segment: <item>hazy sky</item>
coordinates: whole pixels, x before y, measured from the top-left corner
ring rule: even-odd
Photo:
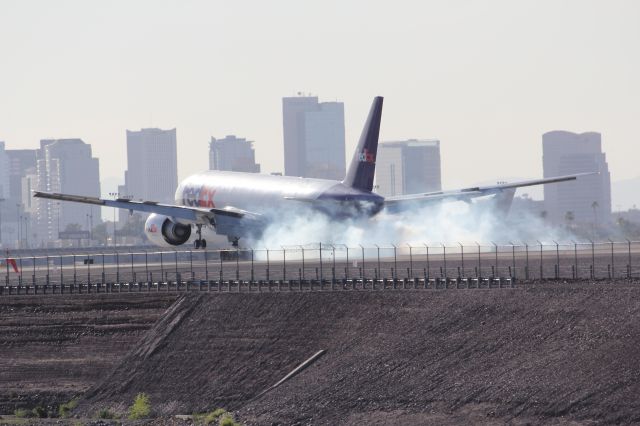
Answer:
[[[79,137],[93,146],[94,155],[100,158],[101,178],[121,177],[126,166],[126,130],[144,127],[177,128],[180,178],[208,167],[208,142],[211,136],[236,135],[254,140],[257,156],[265,172],[283,171],[281,98],[302,91],[345,103],[348,159],[357,140],[373,96],[385,95],[381,139],[436,138],[441,140],[444,187],[451,188],[502,177],[534,177],[542,175],[541,133],[555,129],[601,132],[613,181],[639,176],[640,149],[640,1],[535,0],[531,1],[350,1],[346,0],[298,1],[166,1],[152,0],[118,1],[58,1],[0,0],[0,138],[11,148],[36,148],[42,138]]]

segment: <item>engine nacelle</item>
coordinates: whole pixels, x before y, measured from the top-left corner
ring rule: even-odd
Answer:
[[[175,222],[166,216],[153,213],[149,216],[145,223],[145,233],[148,239],[154,244],[161,247],[168,247],[181,245],[188,241],[191,235],[191,226]]]

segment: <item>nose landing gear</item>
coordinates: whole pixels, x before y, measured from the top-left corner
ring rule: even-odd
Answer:
[[[207,245],[207,244],[206,240],[202,238],[202,225],[200,224],[196,224],[197,232],[196,230],[197,235],[197,239],[194,241],[194,245],[195,249],[206,249]]]

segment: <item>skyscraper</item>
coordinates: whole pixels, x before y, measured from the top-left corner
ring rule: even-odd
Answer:
[[[403,141],[384,142],[379,144],[376,162],[376,181],[377,193],[384,196],[392,196],[437,191],[441,189],[440,141],[436,140],[421,140],[411,139]]]
[[[346,169],[345,151],[344,104],[340,102],[329,102],[319,103],[317,97],[305,96],[283,98],[283,127],[285,158],[285,175],[340,180],[344,178]]]
[[[606,223],[611,221],[611,192],[610,175],[605,155],[602,151],[600,133],[590,132],[579,134],[566,131],[551,131],[543,135],[543,159],[544,177],[549,177],[586,172],[599,172],[599,174],[581,177],[576,181],[544,186],[544,198],[547,217],[553,224],[564,224],[569,213],[575,223]]]
[[[131,196],[135,200],[139,199],[173,204],[175,191],[177,187],[177,152],[176,129],[166,130],[155,128],[148,128],[137,131],[127,131],[127,170],[125,174],[125,183],[127,194],[119,194]]]
[[[36,168],[37,189],[41,191],[64,193],[100,197],[99,167],[99,160],[92,157],[91,146],[80,139],[58,139],[56,140],[41,140],[39,149],[37,153]],[[36,203],[36,226],[33,233],[37,245],[45,244],[58,238],[58,233],[71,225],[80,229],[90,231],[91,225],[100,222],[100,207],[92,205],[80,205],[39,198]]]
[[[253,148],[253,142],[242,138],[238,138],[234,135],[229,135],[222,139],[217,139],[212,137],[209,146],[209,170],[221,170],[243,172],[251,172],[260,173],[260,165],[255,163],[255,152]]]
[[[21,239],[21,230],[25,226],[24,219],[32,217],[30,214],[34,205],[30,190],[36,190],[36,187],[30,187],[28,192],[25,193],[22,189],[22,181],[27,175],[35,176],[36,156],[37,149],[28,149],[14,150],[8,149],[6,153],[8,157],[9,165],[9,197],[2,205],[2,223],[9,228],[3,231],[2,238],[6,244],[18,245],[18,240]]]

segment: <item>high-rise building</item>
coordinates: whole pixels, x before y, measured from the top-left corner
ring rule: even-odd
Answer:
[[[317,97],[305,96],[283,98],[283,125],[285,164],[285,175],[340,180],[344,178],[346,169],[345,150],[344,104],[340,102],[329,102],[319,103]]]
[[[24,149],[14,150],[10,149],[6,151],[9,162],[9,198],[3,203],[2,218],[2,222],[9,228],[3,231],[2,236],[5,245],[9,244],[13,246],[23,246],[20,240],[24,241],[23,231],[26,227],[31,217],[36,217],[30,214],[36,210],[34,208],[35,204],[32,195],[32,191],[36,189],[35,183],[36,149]],[[30,176],[34,177],[34,186],[28,186],[28,191],[23,191],[23,180],[26,176]]]
[[[217,139],[212,137],[209,146],[209,170],[216,170],[245,172],[260,173],[260,165],[255,163],[255,152],[253,148],[253,142],[242,138],[238,138],[234,135],[229,135],[222,139]]]
[[[80,139],[58,139],[54,140],[41,140],[36,161],[36,171],[37,189],[41,191],[65,193],[100,197],[99,165],[99,159],[92,157],[91,146]],[[55,200],[45,199],[38,199],[35,205],[36,216],[34,234],[29,236],[36,245],[44,245],[59,238],[59,232],[70,226],[77,230],[83,230],[90,231],[91,226],[101,221],[100,207],[94,205],[63,203]]]
[[[176,129],[164,130],[153,128],[149,128],[138,131],[127,131],[127,170],[125,174],[125,185],[127,194],[120,194],[120,196],[128,196],[136,200],[144,200],[168,203],[173,203],[175,191],[177,187],[177,152]]]
[[[575,181],[544,186],[544,195],[546,214],[549,221],[556,224],[564,224],[569,216],[576,223],[585,223],[594,224],[611,222],[611,191],[610,176],[605,154],[602,150],[600,133],[590,132],[579,134],[566,131],[551,131],[543,135],[543,158],[544,178],[586,172],[600,172],[596,175],[584,176]]]
[[[378,148],[376,163],[376,192],[384,196],[392,196],[437,191],[441,191],[440,142],[436,140],[421,140],[412,139],[403,141],[381,142]]]

